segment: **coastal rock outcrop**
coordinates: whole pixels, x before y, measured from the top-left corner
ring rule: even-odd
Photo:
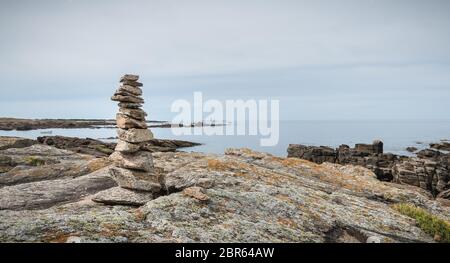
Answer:
[[[429,191],[436,196],[441,192],[450,189],[450,168],[449,161],[450,155],[433,149],[427,149],[417,152],[416,157],[412,157],[400,156],[388,153],[383,153],[383,143],[377,140],[370,144],[356,144],[354,148],[351,148],[347,145],[342,145],[335,149],[323,146],[308,146],[296,144],[290,144],[287,150],[289,157],[299,158],[311,161],[319,164],[325,162],[343,164],[350,164],[363,166],[373,171],[379,180],[396,182],[397,183],[413,185]]]
[[[149,192],[141,192],[118,187],[108,171],[111,167],[104,167],[92,173],[75,178],[53,179],[0,188],[0,242],[107,242],[366,242],[371,239],[380,242],[435,242],[435,236],[424,231],[413,218],[403,215],[394,206],[405,203],[419,207],[445,220],[450,220],[450,204],[433,199],[430,193],[418,187],[379,181],[374,173],[367,169],[359,166],[326,163],[318,164],[295,158],[282,158],[245,149],[230,149],[223,155],[177,152],[159,152],[153,154],[154,167],[165,177],[167,192],[160,196],[154,196]]]

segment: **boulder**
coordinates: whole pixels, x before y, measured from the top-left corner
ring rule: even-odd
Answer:
[[[153,139],[153,133],[148,129],[127,129],[129,130],[123,129],[118,129],[117,131],[119,139],[127,142],[134,143],[139,143],[148,141],[152,139]]]
[[[140,104],[144,103],[144,99],[140,98],[141,97],[132,96],[114,95],[111,98],[112,101],[115,101],[129,103]]]
[[[153,172],[153,167],[152,156],[150,152],[141,151],[134,153],[125,153],[115,152],[108,157],[119,167],[124,168],[141,171],[148,172]]]
[[[117,127],[123,129],[131,129],[135,128],[140,129],[147,129],[147,125],[145,121],[135,119],[121,113],[117,113],[116,117]]]
[[[117,92],[126,92],[135,96],[141,96],[142,94],[142,89],[138,88],[140,87],[135,87],[127,85],[123,85],[118,88]]]
[[[93,139],[89,138],[83,138],[60,136],[45,136],[41,137],[38,137],[37,140],[39,143],[48,145],[53,146],[60,149],[64,149],[72,151],[78,153],[93,155],[97,157],[106,157],[110,155],[113,151],[115,147],[113,143],[108,143]]]
[[[142,106],[142,104],[138,103],[127,103],[121,102],[117,105],[121,108],[140,109],[139,108],[143,107]]]
[[[138,75],[130,74],[126,74],[124,75],[120,78],[120,82],[129,81],[135,81],[139,80],[139,76]]]
[[[151,192],[155,193],[159,192],[162,188],[161,184],[164,184],[164,178],[162,175],[152,172],[146,172],[134,171],[126,169],[115,167],[110,168],[110,173],[112,177],[117,183],[121,187],[128,189],[134,189],[132,190]]]
[[[114,187],[109,189],[99,192],[92,197],[92,201],[109,205],[114,205],[137,206],[141,206],[153,199],[153,194],[148,192],[140,192],[132,191],[125,189],[121,187]]]
[[[418,148],[411,146],[409,147],[408,147],[405,149],[409,152],[415,152],[419,149]]]
[[[299,158],[311,161],[318,163],[329,162],[334,163],[336,158],[336,151],[331,148],[323,146],[315,147],[317,146],[310,146],[290,144],[288,148],[288,157],[292,158],[293,157]]]
[[[145,121],[145,117],[148,115],[141,109],[136,109],[124,108],[120,108],[119,111],[122,114],[130,117],[137,120],[144,121]]]
[[[140,144],[135,144],[127,142],[122,140],[118,140],[118,142],[115,148],[115,152],[116,151],[124,153],[132,153],[136,152],[140,150]]]
[[[24,210],[43,209],[51,207],[58,204],[77,201],[83,197],[117,185],[114,181],[108,174],[108,168],[104,168],[90,174],[73,179],[69,178],[47,181],[33,182],[0,188],[0,210]]]
[[[25,138],[15,137],[4,136],[0,136],[0,150],[3,150],[11,148],[23,148],[28,147],[32,145],[37,144],[37,141]]]
[[[437,149],[437,150],[450,151],[450,142],[444,141],[443,141],[439,143],[432,143],[430,144],[430,148]]]
[[[126,85],[136,87],[141,87],[144,85],[141,83],[136,81],[124,80],[122,81],[123,85]]]

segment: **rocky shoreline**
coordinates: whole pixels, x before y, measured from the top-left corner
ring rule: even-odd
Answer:
[[[305,159],[319,164],[325,162],[345,165],[350,164],[363,166],[373,171],[379,180],[416,186],[428,191],[435,196],[443,198],[450,198],[450,143],[445,141],[430,144],[430,148],[415,152],[415,156],[410,157],[397,155],[383,152],[383,143],[380,141],[375,141],[371,144],[356,144],[353,149],[347,145],[342,145],[335,149],[325,146],[309,146],[297,144],[290,144],[287,150],[288,157]]]
[[[14,151],[9,149],[17,149],[17,151],[25,151],[22,149],[35,145],[43,145],[52,147],[98,158],[107,157],[113,152],[116,146],[116,143],[110,143],[88,138],[82,138],[58,136],[49,136],[39,137],[35,140],[17,137],[8,137],[0,136],[0,173],[3,173],[13,169],[17,166],[24,165],[34,162],[38,164],[45,164],[50,161],[46,159],[42,160],[38,158],[34,158],[33,151],[29,153],[23,152],[24,158],[27,160],[21,160],[17,161],[9,156],[8,151]],[[177,140],[152,139],[143,146],[150,152],[173,152],[179,149],[200,145],[199,143]],[[7,153],[2,153],[3,149]]]
[[[282,158],[245,149],[229,149],[222,155],[179,152],[153,152],[154,168],[164,177],[161,194],[153,199],[137,195],[130,195],[130,191],[121,191],[109,171],[114,165],[109,158],[100,158],[38,143],[27,146],[31,141],[3,145],[0,156],[8,156],[20,166],[0,175],[0,242],[374,242],[435,242],[447,237],[429,233],[422,229],[413,218],[403,215],[396,207],[401,204],[413,205],[448,222],[450,218],[450,201],[445,199],[434,198],[429,192],[414,186],[379,181],[372,171],[359,166],[326,163],[320,164],[294,158]],[[98,203],[98,199],[109,202]]]

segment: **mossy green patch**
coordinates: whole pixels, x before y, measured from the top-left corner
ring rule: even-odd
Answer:
[[[96,150],[103,153],[108,154],[112,154],[114,151],[111,149],[103,145],[97,145],[96,147],[95,145],[95,150]]]
[[[38,166],[45,165],[46,163],[46,161],[42,159],[36,157],[30,156],[25,159],[26,164],[33,166]]]
[[[394,209],[398,211],[402,214],[410,217],[416,220],[418,225],[425,233],[429,234],[434,237],[436,241],[446,243],[450,243],[450,223],[436,216],[431,214],[423,209],[410,204],[394,204]]]

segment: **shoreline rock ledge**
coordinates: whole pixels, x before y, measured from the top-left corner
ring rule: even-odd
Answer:
[[[121,204],[139,205],[151,200],[161,191],[163,183],[163,179],[155,170],[151,153],[143,146],[153,139],[153,133],[148,129],[145,119],[147,115],[142,108],[144,101],[142,97],[142,83],[138,82],[139,75],[126,74],[119,79],[121,84],[112,97],[111,100],[119,103],[119,111],[116,115],[118,142],[113,153],[109,157],[114,165],[109,171],[112,177],[117,182],[118,187],[108,190],[108,192],[101,192],[94,196],[93,201],[110,205]],[[140,203],[135,201],[140,199]]]

